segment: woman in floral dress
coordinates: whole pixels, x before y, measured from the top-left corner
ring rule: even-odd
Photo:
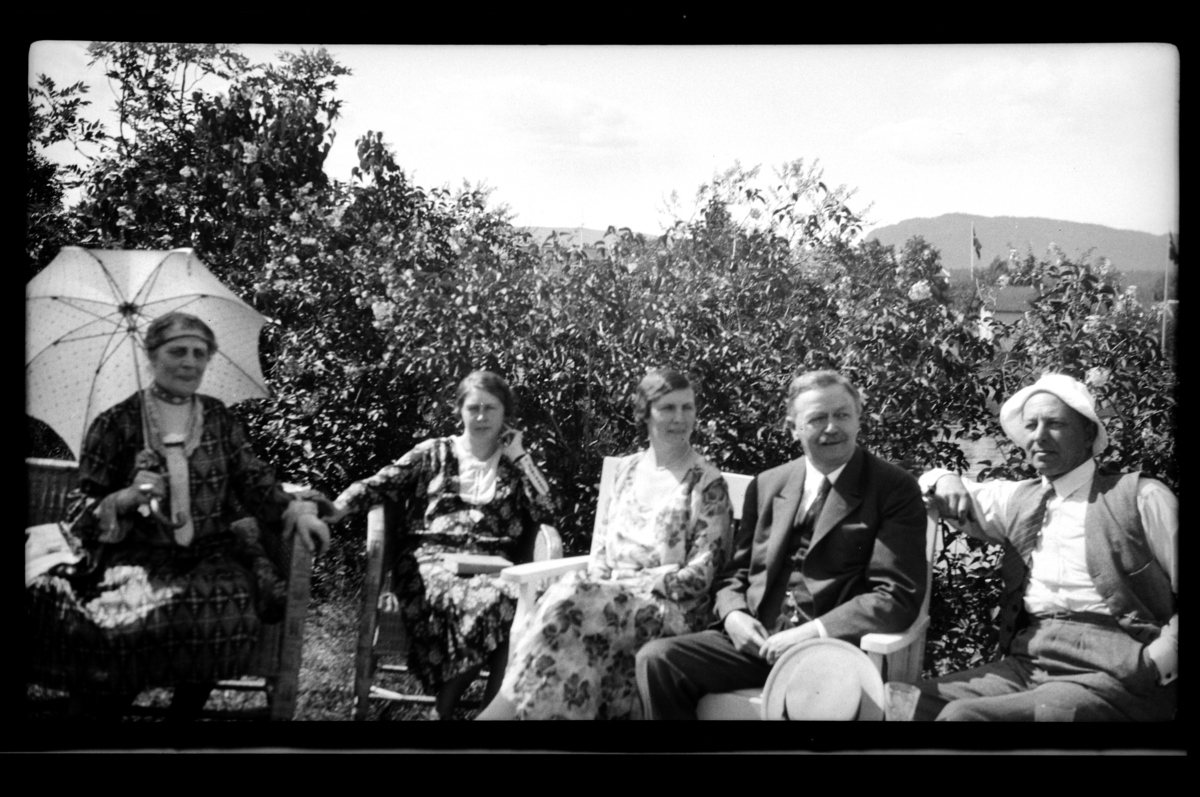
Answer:
[[[635,652],[649,640],[704,629],[711,621],[710,585],[728,557],[732,533],[732,512],[726,483],[719,471],[691,448],[690,440],[696,416],[695,393],[686,377],[675,370],[654,370],[639,383],[635,404],[637,419],[647,430],[650,448],[619,460],[608,506],[598,508],[599,522],[593,540],[589,565],[546,589],[527,627],[513,631],[517,647],[499,694],[478,719],[640,719],[643,713],[635,678]]]
[[[460,383],[455,401],[463,424],[462,435],[426,440],[368,479],[354,483],[336,499],[334,521],[388,499],[406,506],[406,519],[399,539],[387,541],[395,552],[390,587],[380,596],[380,609],[402,612],[409,641],[408,665],[427,691],[437,695],[436,707],[439,718],[449,719],[457,701],[485,664],[491,673],[485,693],[487,700],[498,690],[508,656],[508,635],[515,613],[517,594],[515,586],[492,575],[459,576],[444,565],[442,556],[449,553],[497,555],[515,563],[529,559],[540,522],[553,522],[558,509],[546,481],[523,448],[521,433],[507,426],[514,416],[515,399],[505,379],[486,371],[474,371]]]

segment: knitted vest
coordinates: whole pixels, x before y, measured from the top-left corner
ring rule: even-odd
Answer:
[[[1094,477],[1085,516],[1085,547],[1088,572],[1111,614],[1126,632],[1142,643],[1152,641],[1176,611],[1169,577],[1154,558],[1146,539],[1136,501],[1139,473],[1110,474],[1097,471]],[[1001,650],[1007,654],[1017,629],[1017,620],[1022,609],[1030,562],[1017,554],[1006,540],[1001,569],[1003,581],[999,628]],[[1035,502],[1041,487],[1040,478],[1021,483],[1013,497],[1018,506],[1028,506]]]

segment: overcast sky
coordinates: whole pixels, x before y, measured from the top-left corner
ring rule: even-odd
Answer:
[[[869,204],[872,226],[953,212],[995,216],[1039,216],[1160,234],[1178,230],[1179,165],[1179,58],[1174,46],[1154,44],[854,46],[351,46],[326,44],[332,55],[354,73],[338,82],[344,111],[326,170],[334,179],[349,180],[356,139],[370,130],[381,131],[407,173],[422,187],[483,182],[495,190],[492,198],[516,211],[518,223],[535,226],[628,226],[645,233],[659,232],[668,220],[660,211],[672,189],[689,200],[700,184],[736,162],[768,168],[796,158],[819,159],[828,182],[858,189],[856,209]],[[113,94],[79,42],[42,42],[30,49],[30,82],[44,72],[61,84],[87,80],[96,112],[113,106]],[[251,60],[270,60],[277,51],[316,45],[242,45]]]

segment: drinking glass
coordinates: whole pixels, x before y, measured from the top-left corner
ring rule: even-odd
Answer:
[[[899,682],[888,682],[885,686],[885,721],[912,721],[920,695],[920,691],[915,685]]]

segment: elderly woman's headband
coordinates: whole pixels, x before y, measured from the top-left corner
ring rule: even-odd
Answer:
[[[207,344],[210,350],[214,347],[215,341],[212,336],[206,333],[203,329],[194,327],[182,327],[177,325],[166,331],[161,337],[152,342],[154,344],[147,347],[150,350],[154,350],[171,341],[186,337],[195,337],[204,340]]]

